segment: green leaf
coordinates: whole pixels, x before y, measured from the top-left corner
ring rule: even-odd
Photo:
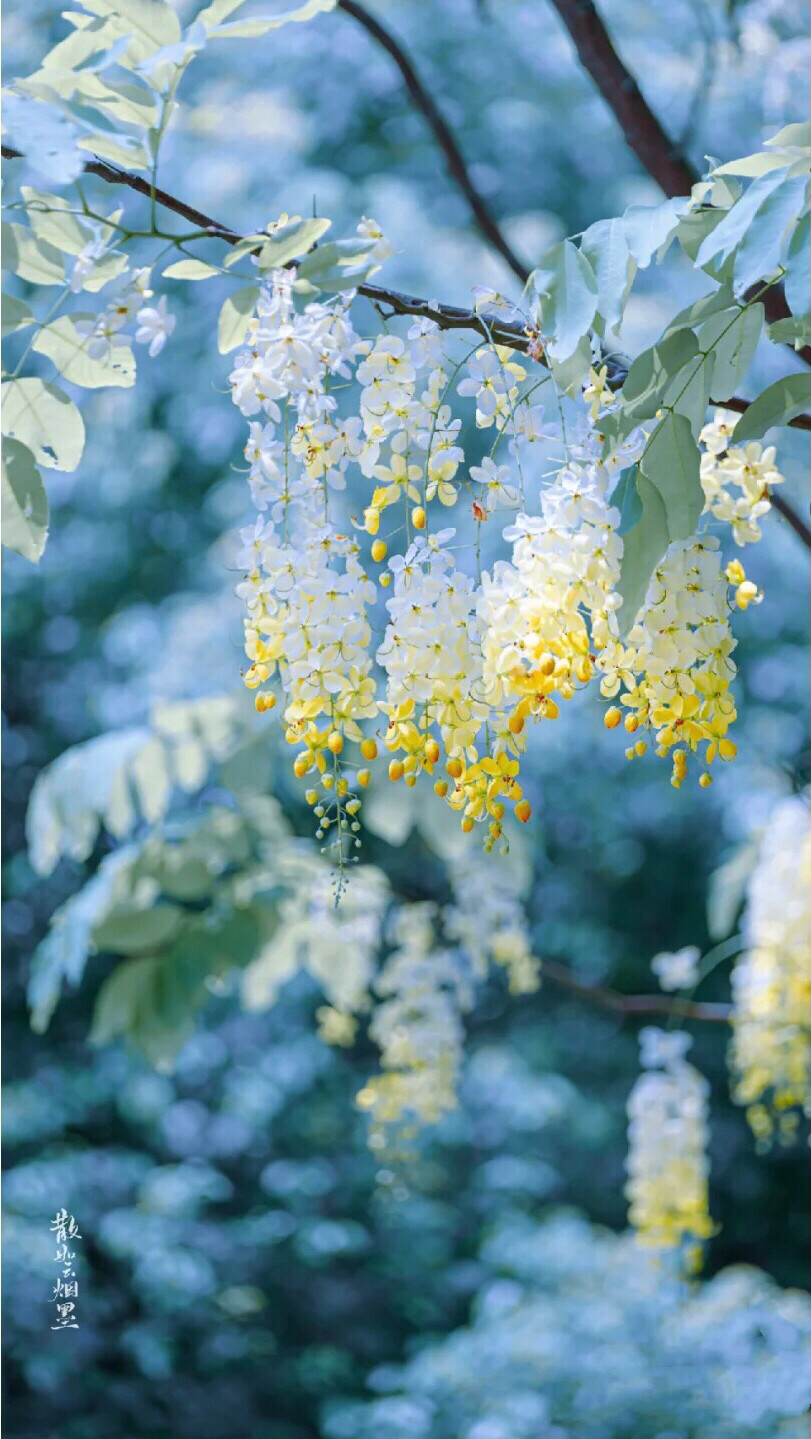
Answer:
[[[759,439],[771,428],[787,424],[793,419],[811,408],[811,373],[795,373],[777,381],[762,392],[748,408],[735,427],[732,438],[736,445]]]
[[[291,22],[305,22],[336,7],[337,0],[306,0],[303,4],[288,12],[272,17],[261,17],[219,25],[210,29],[210,33],[213,37],[224,38],[257,38],[272,30]]]
[[[575,352],[580,341],[590,331],[597,309],[597,281],[589,259],[569,240],[565,240],[547,251],[530,277],[530,281],[540,301],[541,327],[550,356],[562,363]]]
[[[711,262],[722,263],[729,259],[744,237],[748,228],[769,196],[784,182],[787,176],[786,168],[756,178],[745,192],[705,238],[698,250],[695,263],[702,269]]]
[[[793,316],[779,320],[767,326],[767,334],[770,340],[777,344],[801,345],[811,343],[811,314]]]
[[[4,293],[2,297],[2,335],[14,333],[27,327],[34,323],[35,317],[27,304],[18,298]]]
[[[631,365],[621,392],[621,409],[602,418],[600,423],[606,438],[606,458],[615,445],[624,438],[643,421],[654,418],[664,402],[668,390],[675,391],[688,377],[689,373],[685,368],[697,355],[699,347],[697,339],[692,329],[686,327],[667,334],[655,345],[641,352]]]
[[[163,0],[81,0],[84,9],[102,18],[114,18],[116,39],[127,34],[133,38],[127,50],[127,59],[133,64],[147,58],[163,47],[177,43],[181,37],[181,28],[177,13]]]
[[[712,317],[698,330],[703,349],[712,348],[714,363],[712,374],[712,395],[715,400],[725,401],[735,393],[749,370],[763,326],[764,307],[759,302],[737,311],[734,317],[724,314]]]
[[[803,216],[792,235],[787,254],[784,282],[786,300],[795,317],[808,314],[811,304],[811,213]]]
[[[694,327],[716,314],[727,312],[729,320],[741,309],[734,296],[731,286],[724,285],[690,304],[672,318],[663,334],[663,338],[683,327]]]
[[[84,448],[85,432],[82,417],[76,405],[58,388],[37,378],[28,377],[10,380],[2,385],[2,431],[4,435],[22,442],[33,452],[36,462],[44,467],[70,471],[77,467]]]
[[[643,511],[637,486],[639,470],[638,465],[634,464],[621,472],[619,479],[611,495],[611,505],[620,511],[619,535],[625,536],[642,519]]]
[[[38,239],[65,253],[79,255],[91,237],[82,228],[76,216],[69,212],[72,208],[62,197],[24,185],[20,190],[26,203],[26,213],[31,229]]]
[[[247,286],[236,291],[226,299],[220,311],[218,322],[218,348],[220,353],[225,354],[237,347],[245,341],[250,323],[259,293],[259,286]]]
[[[182,279],[192,281],[200,281],[216,276],[220,273],[219,269],[196,259],[185,259],[174,263],[166,268],[163,272],[164,277]]]
[[[683,197],[674,197],[652,207],[632,206],[625,210],[622,222],[626,240],[630,253],[641,269],[647,268],[656,252],[661,259],[666,247],[675,235],[681,218],[687,210],[688,200]]]
[[[112,280],[116,278],[126,270],[129,262],[128,257],[125,253],[117,251],[107,251],[102,257],[94,262],[93,269],[84,279],[81,286],[82,290],[94,293],[99,291]]]
[[[657,490],[665,506],[668,540],[688,539],[693,535],[704,506],[704,496],[700,481],[700,454],[689,422],[683,415],[668,413],[653,433],[639,462],[641,472]]]
[[[590,338],[585,335],[580,341],[574,352],[565,360],[561,362],[555,359],[551,354],[547,356],[551,373],[558,391],[568,395],[572,398],[579,397],[580,391],[587,377],[592,358]]]
[[[265,270],[279,268],[301,255],[311,250],[318,240],[330,227],[331,222],[323,218],[313,218],[289,223],[278,228],[262,245],[258,259],[260,269]]]
[[[354,288],[379,266],[371,257],[371,252],[375,247],[375,240],[358,237],[336,241],[331,241],[319,246],[303,258],[297,267],[297,279],[294,287],[297,293],[304,294],[309,298],[315,292],[335,293],[348,288]]]
[[[17,439],[9,439],[2,445],[2,540],[5,545],[33,563],[38,562],[44,550],[48,533],[49,513],[46,493],[31,451]]]
[[[77,143],[78,147],[102,159],[131,170],[148,170],[150,166],[149,157],[143,143],[122,135],[114,138],[105,132],[97,131],[78,139]]]
[[[114,337],[109,357],[105,359],[93,359],[85,353],[89,337],[77,329],[77,324],[95,317],[81,314],[74,314],[60,317],[43,328],[34,341],[33,349],[51,359],[65,380],[85,388],[114,387],[131,387],[135,379],[135,360],[129,344]]]
[[[748,881],[758,859],[758,847],[756,843],[747,843],[740,846],[729,859],[711,874],[708,885],[707,908],[707,927],[711,938],[717,942],[731,934],[744,900]]]
[[[231,247],[224,261],[225,267],[230,268],[246,255],[259,250],[267,238],[267,233],[253,233],[243,237]]]
[[[802,175],[787,179],[766,197],[749,223],[735,255],[734,272],[736,293],[742,296],[757,282],[773,275],[780,265],[786,249],[784,242],[788,231],[807,207],[808,177]],[[806,307],[811,300],[806,291]]]
[[[97,73],[82,70],[74,78],[75,91],[87,105],[107,116],[117,125],[133,125],[145,131],[158,123],[158,111],[153,94],[142,86],[124,83],[114,84]]]
[[[93,943],[97,949],[125,955],[141,954],[164,946],[178,934],[186,918],[186,911],[177,905],[162,903],[148,909],[125,901],[118,904],[93,930]]]
[[[617,328],[621,324],[636,265],[630,254],[623,220],[616,218],[597,222],[587,229],[581,239],[580,249],[590,263],[596,277],[598,295],[597,308],[607,328]]]
[[[651,575],[668,546],[669,536],[665,504],[658,490],[640,471],[636,477],[636,488],[642,516],[624,537],[624,546],[617,591],[623,598],[617,614],[620,633],[623,638],[631,628],[644,601]]]
[[[44,286],[61,285],[65,279],[64,263],[58,250],[48,243],[40,241],[24,226],[11,222],[2,222],[2,267],[13,272],[30,283]]]
[[[673,378],[664,391],[663,405],[669,407],[676,415],[685,417],[688,421],[693,434],[697,437],[705,422],[713,380],[715,355],[711,352],[707,354],[700,353],[693,357]]]

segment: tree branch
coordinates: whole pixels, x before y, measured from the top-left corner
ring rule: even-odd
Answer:
[[[687,194],[700,177],[687,158],[664,129],[642,95],[636,80],[616,52],[609,34],[591,0],[551,0],[573,41],[581,64],[588,71],[605,101],[615,116],[629,146],[668,198]],[[762,297],[768,323],[792,317],[781,286],[772,286]],[[807,365],[811,365],[811,347],[805,345],[797,352]]]
[[[709,1003],[657,995],[625,995],[614,989],[600,985],[591,985],[580,979],[566,966],[550,960],[541,960],[541,976],[600,1007],[632,1018],[643,1018],[653,1015],[663,1015],[708,1023],[728,1024],[733,1006],[720,1003]]]
[[[481,232],[502,257],[523,285],[528,277],[529,271],[510,246],[483,197],[474,184],[457,141],[430,92],[420,79],[410,58],[400,43],[379,21],[355,0],[337,0],[336,8],[355,19],[391,57],[402,75],[407,91],[427,122],[444,156],[451,176],[465,197]]]
[[[465,330],[480,334],[482,338],[524,353],[528,351],[531,337],[521,321],[509,321],[475,311],[424,299],[376,285],[367,283],[358,286],[358,293],[378,306],[387,306],[394,314],[428,318],[444,330]],[[233,246],[243,237],[196,208],[160,189],[155,189],[154,195],[158,204],[198,226],[211,238],[217,238]],[[153,192],[148,180],[106,162],[91,161],[84,167],[85,173],[93,175],[112,185],[123,185],[149,199]],[[772,502],[807,546],[811,549],[811,531],[783,498],[773,494]],[[751,403],[737,396],[724,402],[726,407],[743,414]],[[802,414],[789,422],[795,428],[811,432],[811,418]],[[22,152],[2,144],[2,157],[8,159],[23,158]]]

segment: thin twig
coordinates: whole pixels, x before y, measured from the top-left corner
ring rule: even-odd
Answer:
[[[592,985],[578,978],[568,967],[551,960],[542,960],[540,976],[600,1007],[629,1017],[644,1018],[653,1015],[662,1015],[703,1022],[729,1024],[732,1008],[729,1004],[699,1002],[676,997],[670,998],[654,994],[625,995],[614,989],[600,985]]]
[[[337,8],[356,20],[391,57],[402,75],[406,88],[414,103],[424,117],[445,157],[450,174],[465,197],[482,234],[499,253],[522,283],[526,282],[529,272],[507,241],[483,197],[473,182],[457,140],[427,87],[422,83],[408,54],[394,35],[360,4],[353,0],[337,0]]]
[[[377,306],[386,305],[395,314],[428,318],[444,330],[467,330],[480,334],[484,339],[526,354],[530,343],[530,335],[522,321],[508,321],[472,310],[428,300],[372,284],[358,285],[358,293]],[[217,238],[232,246],[244,237],[199,210],[161,189],[155,189],[155,197],[158,204],[197,225],[211,238]],[[127,186],[148,199],[152,193],[149,181],[105,162],[91,161],[85,167],[85,173],[92,174],[110,184]],[[773,502],[805,543],[811,548],[811,533],[806,528],[804,522],[782,498],[773,495]],[[723,402],[725,407],[744,413],[751,403],[737,396]],[[802,414],[789,422],[795,428],[811,431],[811,418]],[[3,144],[2,155],[6,159],[23,158],[22,152]],[[621,383],[624,372],[618,365],[615,371],[615,384]]]
[[[667,133],[645,100],[634,77],[619,56],[604,24],[591,0],[551,0],[573,41],[581,64],[587,70],[618,122],[629,146],[666,195],[672,197],[688,194],[700,176],[672,138]],[[773,286],[762,296],[768,323],[792,317],[781,286]],[[806,364],[811,365],[811,347],[805,346],[797,351]]]

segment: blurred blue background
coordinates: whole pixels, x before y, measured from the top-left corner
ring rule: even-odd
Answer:
[[[712,1213],[721,1225],[706,1266],[758,1265],[766,1279],[741,1270],[688,1299],[679,1331],[667,1328],[679,1287],[665,1266],[654,1280],[622,1238],[625,1101],[636,1070],[636,1028],[552,988],[516,1000],[491,979],[472,1015],[461,1106],[390,1173],[370,1151],[353,1096],[376,1061],[365,1037],[350,1052],[330,1050],[315,1036],[316,985],[298,977],[266,1013],[244,1014],[232,993],[212,999],[172,1073],[158,1072],[123,1047],[88,1048],[87,1023],[106,963],[93,959],[83,988],[64,1002],[45,1036],[31,1034],[24,997],[30,959],[55,907],[79,888],[109,846],[103,839],[86,866],[63,861],[47,881],[36,877],[25,853],[24,810],[36,775],[72,744],[146,719],[153,703],[234,692],[242,655],[233,534],[252,519],[240,463],[244,424],[227,396],[228,359],[216,353],[217,286],[170,290],[178,327],[160,358],[140,364],[136,388],[83,397],[89,445],[77,475],[50,474],[51,538],[39,569],[5,557],[3,740],[7,1433],[17,1439],[126,1439],[153,1435],[221,1439],[444,1435],[472,1439],[769,1434],[777,1421],[768,1407],[735,1414],[715,1395],[725,1369],[778,1351],[791,1314],[768,1283],[806,1284],[806,1161],[798,1149],[757,1156],[743,1116],[729,1101],[723,1030],[697,1033],[693,1057],[712,1084]],[[774,515],[746,563],[767,599],[738,620],[740,757],[708,791],[671,789],[661,766],[627,766],[589,699],[537,735],[531,750],[528,914],[536,952],[628,991],[653,989],[650,956],[689,943],[707,948],[708,877],[809,774],[807,568],[799,541]],[[192,70],[179,120],[166,141],[161,184],[236,229],[261,227],[280,212],[330,214],[338,234],[373,214],[395,246],[384,276],[390,285],[466,305],[476,283],[515,293],[515,281],[480,238],[391,62],[350,17],[335,13],[236,47],[212,46]],[[456,132],[477,184],[529,265],[555,240],[632,204],[659,199],[577,59],[555,12],[541,0],[404,0],[376,8],[405,42]],[[611,0],[604,15],[653,107],[696,162],[746,153],[799,114],[807,62],[807,8],[797,0]],[[379,799],[365,851],[406,899],[443,900],[445,852],[420,825]],[[81,1329],[50,1334],[51,1215],[63,1204],[81,1220]],[[7,76],[28,72],[65,29],[56,3],[8,0],[4,20]],[[689,298],[690,274],[676,262],[642,277],[625,330],[630,352]],[[308,833],[308,818],[264,727],[255,782],[279,796],[294,832]],[[799,436],[781,432],[779,453],[790,496],[801,497],[806,452]],[[427,1399],[418,1354],[442,1371],[441,1397]],[[728,998],[728,969],[720,966],[701,997]],[[771,1372],[771,1393],[790,1383],[791,1359]],[[474,1318],[467,1349],[443,1338]],[[756,378],[766,382],[784,360],[764,355]],[[488,1393],[475,1388],[482,1369],[497,1352]]]

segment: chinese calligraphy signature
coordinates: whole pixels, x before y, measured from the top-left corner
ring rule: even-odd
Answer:
[[[52,1300],[56,1307],[56,1322],[50,1326],[54,1330],[79,1327],[75,1301],[78,1296],[78,1281],[73,1265],[75,1251],[70,1247],[72,1243],[82,1238],[75,1218],[63,1208],[55,1216],[49,1227],[54,1233],[56,1247],[54,1261],[61,1269],[53,1291]]]

